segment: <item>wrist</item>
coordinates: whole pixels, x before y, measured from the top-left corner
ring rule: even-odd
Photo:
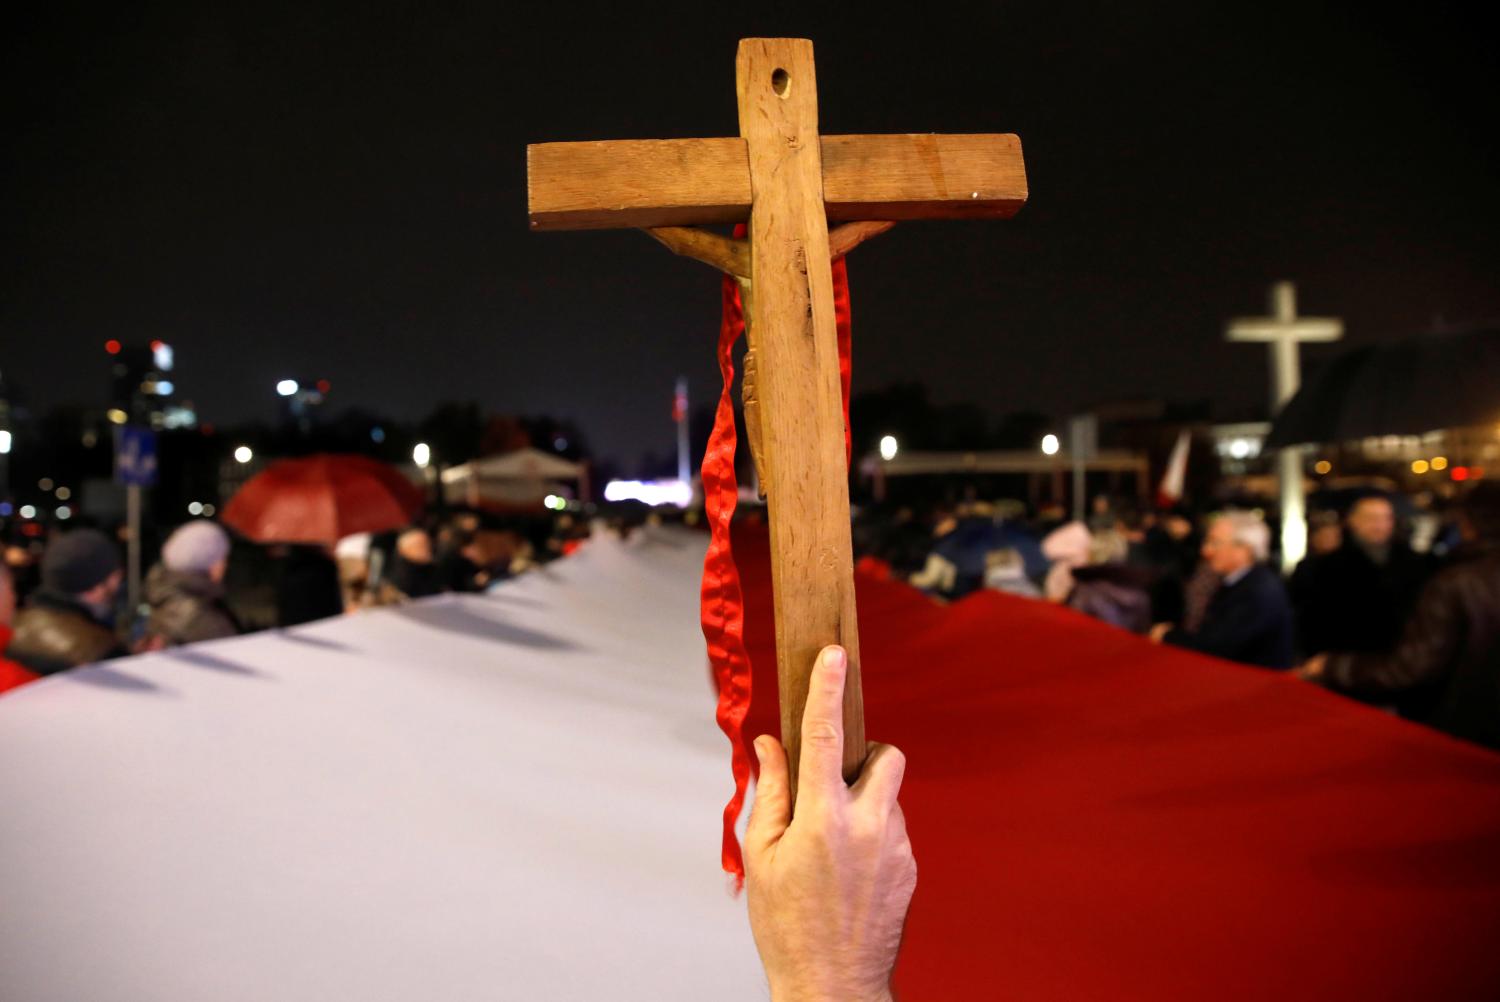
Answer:
[[[894,995],[889,986],[863,990],[789,983],[773,984],[769,987],[771,1002],[893,1002]]]

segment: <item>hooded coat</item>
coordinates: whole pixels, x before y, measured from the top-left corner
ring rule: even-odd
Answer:
[[[205,574],[168,569],[164,564],[158,564],[150,571],[145,582],[144,595],[151,609],[147,625],[147,635],[164,639],[168,645],[179,645],[236,635],[240,632],[239,624],[225,603],[223,585]]]

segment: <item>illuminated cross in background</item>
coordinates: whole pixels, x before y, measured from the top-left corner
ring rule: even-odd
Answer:
[[[1270,317],[1245,317],[1232,319],[1226,327],[1226,338],[1231,341],[1269,342],[1271,347],[1271,414],[1274,418],[1300,387],[1300,342],[1335,342],[1343,336],[1343,324],[1338,317],[1297,317],[1295,285],[1290,280],[1274,283],[1270,293]],[[1281,516],[1281,559],[1283,572],[1291,571],[1305,555],[1307,536],[1301,447],[1290,446],[1281,448],[1277,459]]]

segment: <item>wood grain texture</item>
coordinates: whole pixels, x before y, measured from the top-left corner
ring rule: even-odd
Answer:
[[[748,280],[750,276],[750,250],[748,240],[735,239],[695,227],[653,227],[643,231],[676,254],[703,262],[739,280]]]
[[[813,663],[822,646],[838,642],[849,652],[844,704],[844,775],[855,778],[866,756],[837,340],[817,115],[816,83],[811,42],[792,39],[748,39],[741,42],[736,62],[740,127],[748,148],[753,205],[749,223],[753,300],[749,340],[756,359],[756,380],[770,527],[782,733],[795,785],[801,749],[801,725]]]
[[[746,142],[741,137],[534,144],[528,147],[528,199],[531,228],[538,230],[676,226],[746,221],[751,209],[751,189]],[[835,221],[958,218],[1008,218],[1024,206],[1028,193],[1020,140],[1015,135],[897,135],[821,136],[823,202],[828,219]]]

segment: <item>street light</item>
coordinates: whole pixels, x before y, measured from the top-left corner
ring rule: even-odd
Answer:
[[[429,466],[431,459],[431,450],[427,443],[419,443],[414,447],[412,455],[414,463],[419,467],[424,469]]]
[[[250,447],[242,445],[235,449],[233,455],[235,460],[241,464],[248,464],[253,458],[253,452]]]
[[[299,390],[299,385],[296,380],[289,379],[285,379],[278,382],[276,386],[276,391],[279,396],[288,397],[295,395]]]
[[[896,437],[889,435],[881,437],[879,444],[879,450],[882,460],[889,461],[893,460],[898,452],[898,443]]]
[[[1056,455],[1060,449],[1060,442],[1058,436],[1049,432],[1043,438],[1041,442],[1041,450],[1044,454],[1049,456]]]

